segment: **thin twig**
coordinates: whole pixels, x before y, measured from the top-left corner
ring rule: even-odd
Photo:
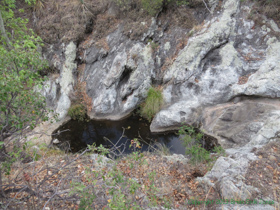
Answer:
[[[208,7],[205,1],[203,0],[203,2],[206,8],[210,13],[212,16],[212,13],[210,9]]]

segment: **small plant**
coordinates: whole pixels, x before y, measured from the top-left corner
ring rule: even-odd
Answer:
[[[144,103],[141,107],[140,111],[140,115],[150,121],[158,111],[160,111],[161,108],[163,104],[163,97],[161,91],[152,87],[151,87],[148,92],[147,98],[146,99]]]
[[[170,149],[166,146],[168,145],[162,144],[157,142],[155,145],[155,153],[160,155],[161,156],[167,156],[171,155]]]
[[[220,146],[216,146],[213,150],[214,153],[217,153],[218,156],[225,156],[226,154],[224,149]]]
[[[131,140],[131,144],[129,146],[130,149],[132,146],[134,152],[135,151],[136,151],[137,148],[141,149],[141,145],[139,140],[137,138],[133,138],[135,139]]]
[[[196,165],[199,163],[204,162],[209,162],[212,160],[210,155],[210,151],[207,151],[201,144],[204,134],[200,132],[197,132],[195,128],[194,127],[183,125],[180,129],[178,133],[186,148],[186,154],[191,156],[191,162]],[[217,152],[218,156],[225,155],[225,153],[224,149],[220,146],[214,148],[213,152]]]
[[[74,180],[71,184],[72,188],[71,195],[78,195],[80,199],[79,209],[93,209],[95,203],[100,201],[98,199],[97,192],[101,193],[102,192],[104,196],[103,202],[104,209],[141,209],[141,203],[138,196],[143,189],[141,181],[125,176],[125,175],[118,165],[118,160],[112,167],[108,167],[107,170],[93,170],[89,168],[85,170],[85,178],[88,184],[81,183]],[[156,194],[158,190],[154,187],[155,172],[150,174],[149,173],[150,186],[145,186],[147,191],[147,195],[151,204],[156,205],[157,198]],[[144,164],[143,154],[135,151],[124,160],[127,161],[127,164],[132,163],[131,171],[133,167],[137,167],[135,169],[136,171],[138,165]],[[108,150],[103,147],[104,146],[96,147],[94,143],[93,145],[88,145],[88,150],[92,152],[100,152],[103,154],[107,154]],[[140,147],[140,143],[137,139],[133,139],[130,146],[136,149]],[[102,155],[99,156],[102,158]]]
[[[69,108],[68,115],[74,120],[83,121],[87,118],[86,109],[82,104],[76,104],[74,105]]]
[[[159,46],[159,44],[152,41],[150,43],[151,49],[152,47],[153,52],[155,52]]]

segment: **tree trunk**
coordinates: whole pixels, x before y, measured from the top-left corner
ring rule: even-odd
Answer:
[[[6,44],[10,50],[12,48],[10,42],[10,41],[5,30],[4,22],[2,17],[1,10],[0,13],[0,26],[1,36],[4,37],[5,40],[3,41],[6,41]]]

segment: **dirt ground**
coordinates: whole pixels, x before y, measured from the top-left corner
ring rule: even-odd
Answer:
[[[258,156],[259,160],[251,162],[245,177],[246,181],[245,184],[253,186],[257,188],[261,191],[257,197],[258,199],[271,200],[275,201],[280,203],[280,143],[279,139],[274,142],[271,142],[262,148],[253,152]],[[280,209],[280,206],[277,207]]]

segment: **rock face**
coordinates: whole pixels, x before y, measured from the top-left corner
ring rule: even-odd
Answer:
[[[151,130],[157,132],[176,128],[183,122],[190,124],[201,124],[203,129],[211,135],[216,136],[221,142],[223,146],[228,147],[241,146],[249,142],[252,138],[265,123],[267,118],[275,111],[279,109],[279,101],[270,99],[278,98],[280,85],[279,80],[279,57],[280,59],[279,46],[280,42],[276,38],[271,36],[268,32],[274,29],[266,27],[255,29],[253,21],[248,21],[244,18],[250,9],[247,7],[240,8],[239,1],[231,0],[226,0],[223,5],[223,12],[218,16],[209,20],[201,28],[189,41],[187,46],[181,50],[177,58],[165,73],[163,78],[166,85],[163,91],[168,106],[156,115],[151,125]],[[249,100],[247,103],[243,100]]]
[[[280,54],[279,29],[275,21],[264,19],[262,27],[247,18],[251,9],[247,6],[240,6],[240,0],[224,0],[221,11],[214,14],[214,10],[220,1],[210,0],[210,9],[214,15],[208,18],[201,24],[191,31],[184,29],[174,28],[167,33],[166,29],[168,24],[153,19],[145,34],[137,40],[132,40],[124,35],[122,24],[113,32],[103,39],[102,46],[98,45],[96,40],[89,40],[92,44],[84,51],[84,56],[80,58],[85,65],[85,70],[79,80],[86,83],[86,93],[91,98],[92,106],[89,114],[91,118],[116,120],[124,117],[133,111],[146,97],[148,89],[153,85],[162,87],[165,105],[160,112],[156,114],[150,126],[151,130],[155,132],[177,129],[183,123],[199,125],[206,133],[217,138],[219,142],[226,150],[230,157],[218,159],[212,170],[199,181],[212,187],[211,180],[217,180],[215,184],[219,189],[223,198],[231,198],[237,194],[243,199],[251,199],[258,190],[244,184],[242,178],[250,161],[257,159],[251,151],[255,147],[260,147],[277,138],[280,130]],[[64,119],[71,104],[70,96],[75,82],[74,73],[76,69],[76,45],[71,43],[61,49],[53,49],[48,58],[60,72],[60,76],[47,82],[44,93],[48,103],[59,115],[60,119]]]
[[[74,74],[77,68],[76,61],[75,63],[77,47],[73,42],[70,42],[64,49],[64,45],[61,46],[63,50],[58,50],[54,52],[52,51],[48,52],[47,57],[52,64],[60,71],[59,77],[57,76],[52,77],[45,83],[43,91],[43,95],[46,97],[48,106],[52,108],[56,112],[58,119],[62,120],[66,117],[68,110],[71,105],[70,95],[73,91],[73,89],[75,82]]]
[[[90,48],[86,55],[86,66],[84,74],[84,79],[87,84],[87,94],[92,98],[93,110],[90,114],[90,117],[95,118],[103,118],[118,119],[128,114],[145,98],[147,91],[151,85],[152,72],[154,71],[154,62],[152,56],[152,51],[151,47],[139,42],[137,43],[130,40],[123,36],[120,30],[108,36],[107,40],[110,50],[103,49]]]
[[[247,98],[242,101],[235,104],[233,103],[225,103],[223,104],[205,108],[202,118],[203,129],[210,133],[218,138],[221,145],[225,148],[229,148],[245,146],[247,143],[259,145],[263,145],[269,142],[268,141],[269,137],[274,137],[279,129],[273,129],[274,126],[271,124],[279,125],[277,116],[278,114],[279,104],[271,99],[264,99],[266,100],[260,98],[254,99]],[[268,126],[273,128],[269,131],[263,129]],[[256,139],[261,138],[258,140]]]
[[[221,10],[190,31],[176,27],[171,32],[166,31],[168,24],[157,20],[153,18],[150,24],[143,22],[147,29],[145,33],[136,40],[129,39],[123,32],[123,25],[121,24],[101,42],[94,40],[88,40],[90,44],[79,58],[86,66],[78,79],[86,84],[85,90],[91,101],[90,117],[97,119],[120,119],[131,113],[145,98],[149,87],[160,85],[163,89],[165,104],[163,108],[154,118],[150,127],[152,131],[159,132],[178,128],[183,123],[200,125],[208,134],[216,137],[225,148],[239,147],[247,144],[256,139],[261,142],[261,131],[273,137],[276,131],[268,119],[277,119],[280,102],[276,100],[280,95],[280,43],[275,36],[280,31],[277,25],[271,20],[263,19],[264,26],[258,26],[251,20],[246,19],[251,9],[247,6],[240,6],[240,0],[224,0]],[[71,103],[70,97],[75,81],[74,74],[77,67],[75,63],[76,53],[76,47],[73,42],[61,48],[53,47],[47,57],[60,72],[60,76],[47,82],[44,94],[47,98],[48,103],[59,115],[60,120],[64,118]],[[219,2],[214,0],[209,3],[212,13]],[[262,129],[269,126],[273,127],[270,135]]]

